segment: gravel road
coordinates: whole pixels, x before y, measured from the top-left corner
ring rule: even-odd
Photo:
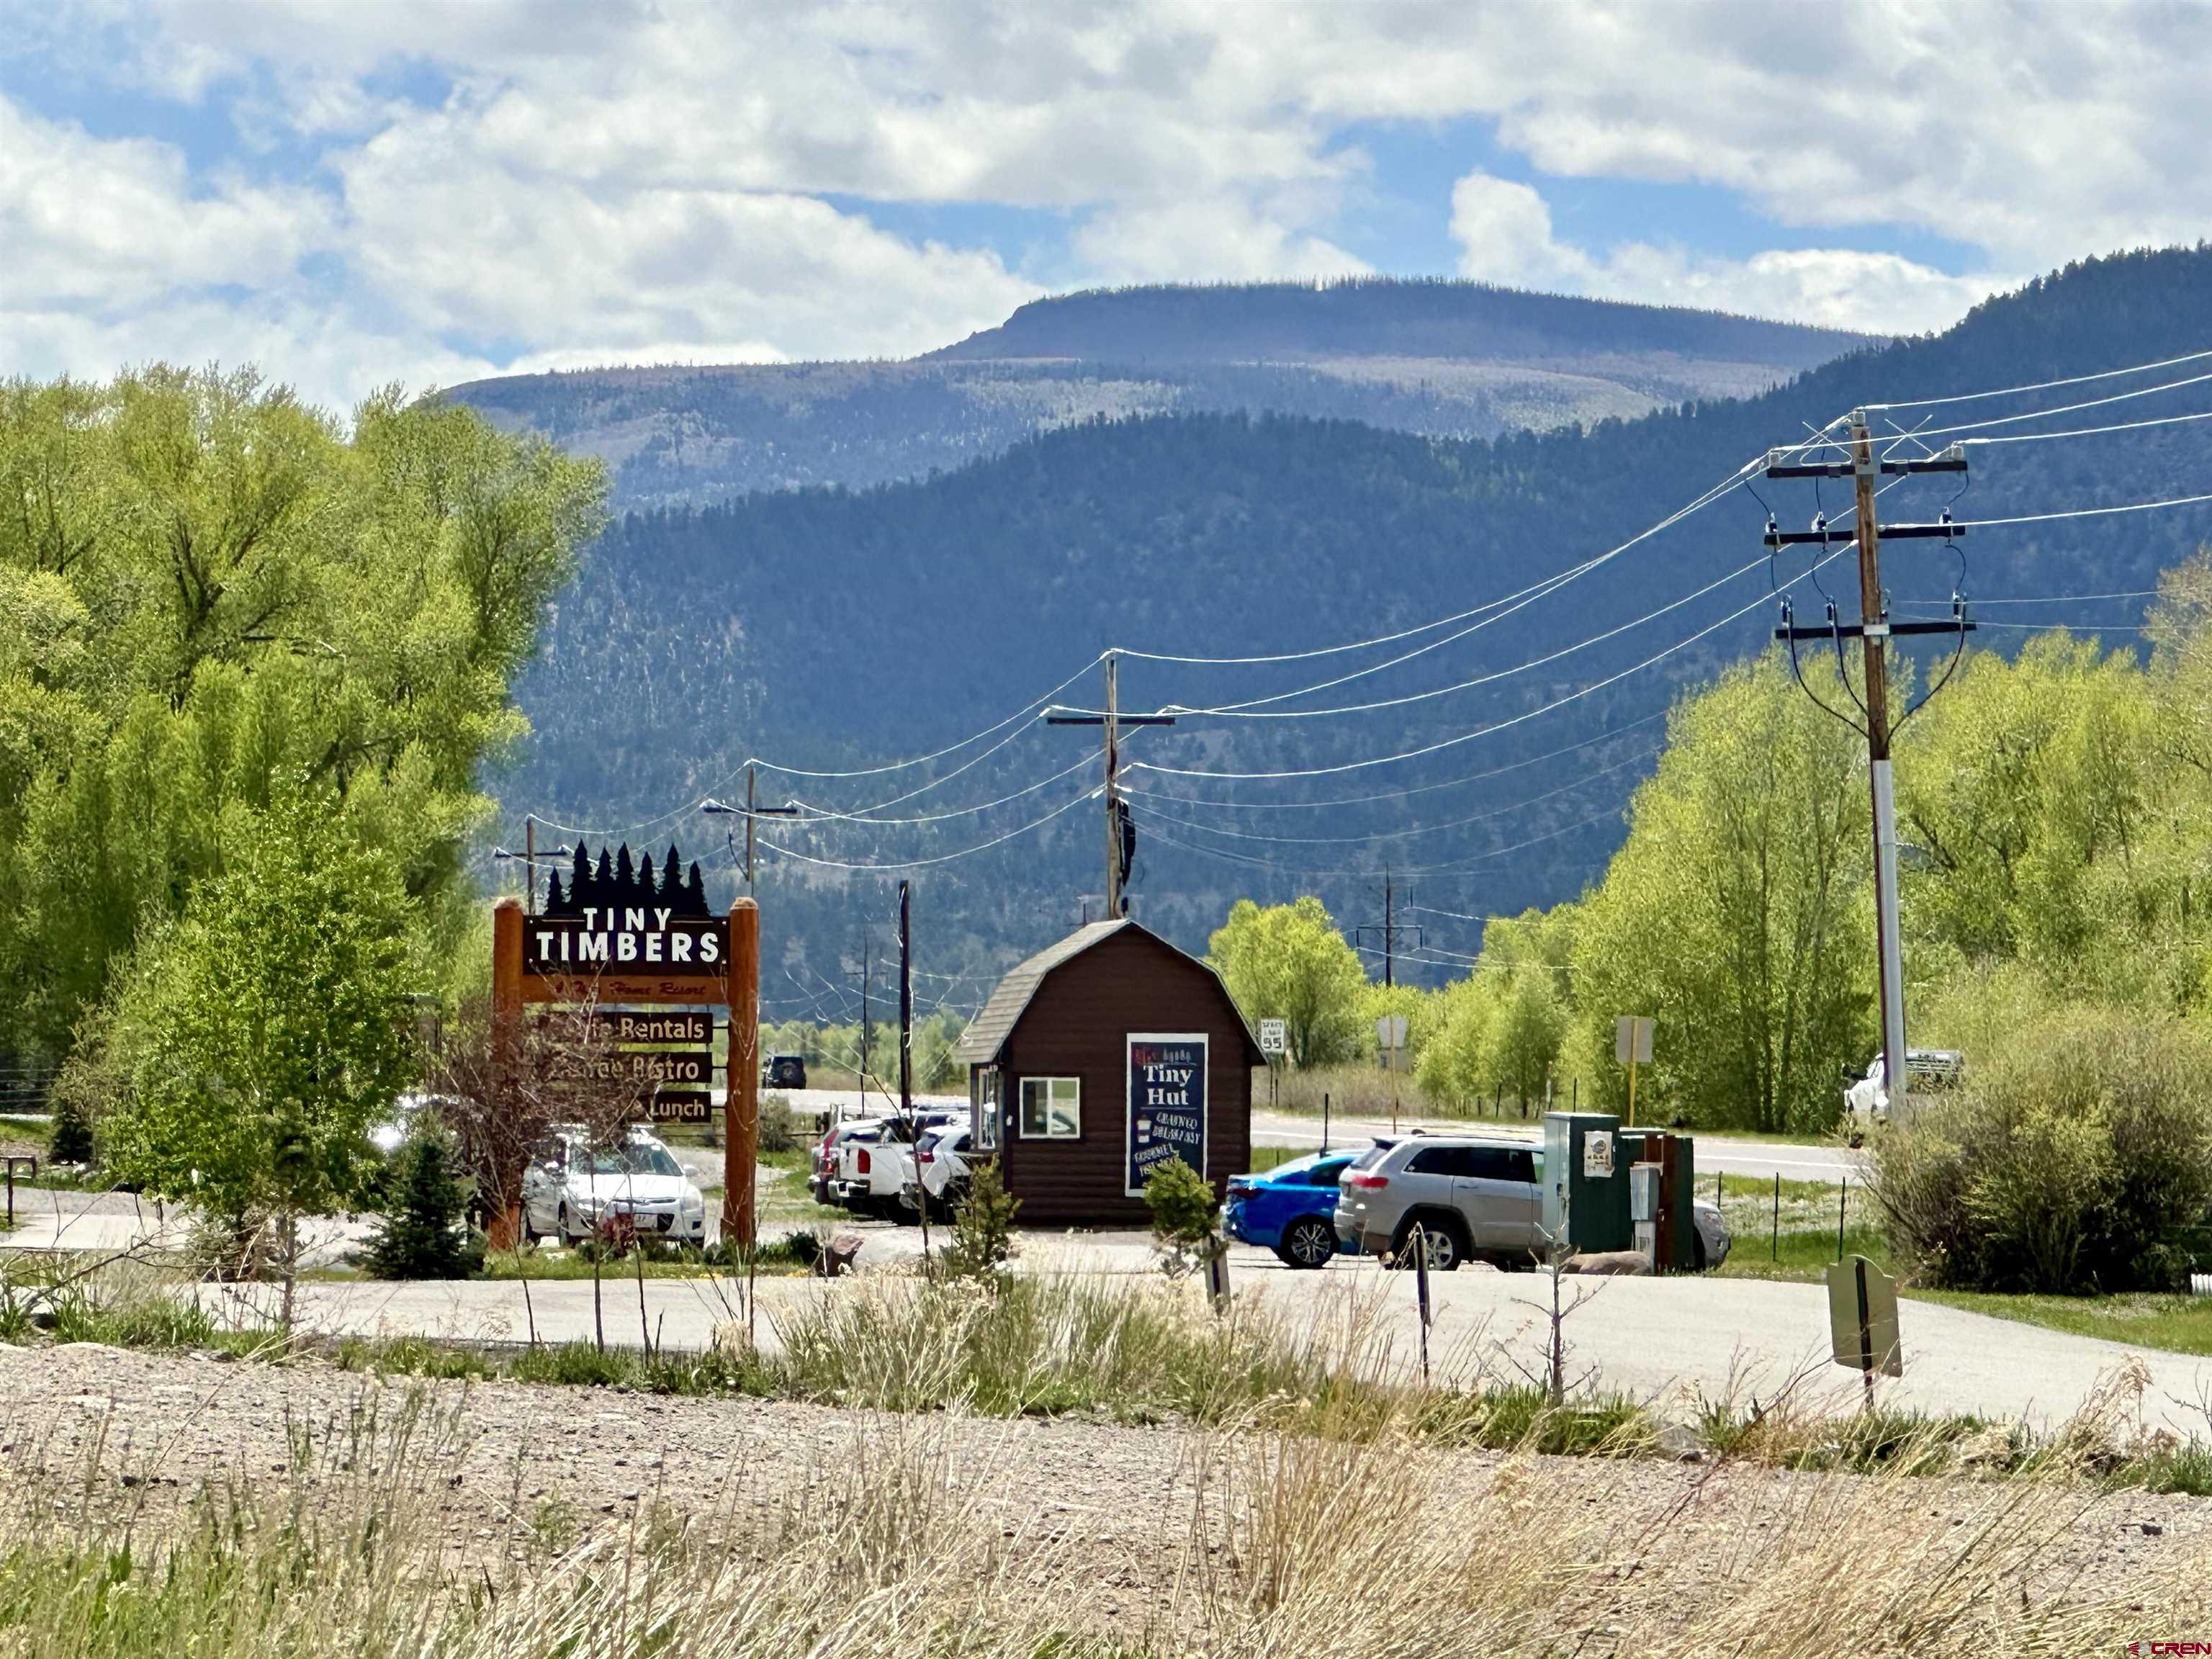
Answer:
[[[583,1528],[628,1526],[643,1505],[728,1518],[740,1536],[777,1511],[853,1502],[871,1461],[897,1457],[935,1472],[945,1504],[994,1516],[1018,1545],[1070,1553],[1097,1582],[1102,1618],[1136,1617],[1164,1595],[1193,1520],[1237,1510],[1235,1449],[1170,1428],[1128,1428],[1097,1419],[1002,1422],[946,1416],[898,1419],[811,1406],[501,1384],[378,1383],[308,1360],[273,1366],[76,1345],[40,1350],[0,1347],[0,1446],[16,1492],[44,1492],[55,1508],[92,1500],[161,1508],[212,1480],[272,1477],[319,1457],[323,1480],[370,1464],[395,1442],[409,1393],[429,1405],[410,1430],[410,1479],[437,1492],[437,1514],[462,1553],[513,1552],[554,1512]],[[1830,1521],[1874,1530],[1904,1551],[1980,1518],[2007,1488],[1962,1480],[1877,1480],[1659,1462],[1400,1451],[1439,1495],[1438,1525],[1482,1527],[1502,1503],[1541,1502],[1596,1522],[1579,1545],[1607,1562],[1643,1558],[1618,1590],[1622,1614],[1670,1597],[1688,1614],[1730,1581],[1748,1582],[1768,1553],[1799,1547]],[[2068,1507],[2062,1536],[2022,1584],[2022,1595],[2135,1596],[2162,1620],[2203,1615],[2174,1584],[2212,1584],[2212,1502],[2130,1492]]]

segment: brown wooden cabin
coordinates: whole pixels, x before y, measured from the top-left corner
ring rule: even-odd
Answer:
[[[1188,1156],[1202,1132],[1204,1171],[1219,1194],[1230,1176],[1249,1168],[1252,1069],[1264,1059],[1250,1030],[1213,969],[1130,920],[1093,922],[1011,970],[963,1035],[958,1052],[969,1068],[978,1158],[995,1155],[1023,1224],[1142,1224],[1148,1220],[1137,1171],[1164,1156]],[[1192,1098],[1194,1057],[1203,1042],[1203,1097]]]

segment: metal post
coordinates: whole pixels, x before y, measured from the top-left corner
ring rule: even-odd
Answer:
[[[738,897],[729,912],[730,951],[726,995],[729,1015],[726,1088],[723,1240],[726,1248],[739,1243],[750,1255],[757,1243],[756,1202],[760,1075],[759,1052],[759,912],[751,897]]]
[[[1394,883],[1391,872],[1386,866],[1385,894],[1385,919],[1383,929],[1386,989],[1393,988],[1395,982]]]
[[[1771,1237],[1771,1258],[1778,1262],[1778,1229],[1780,1176],[1778,1170],[1773,1178],[1773,1210],[1772,1230]]]
[[[1325,1091],[1323,1097],[1323,1138],[1321,1148],[1324,1153],[1328,1150],[1329,1134],[1330,1097],[1328,1091]]]
[[[1427,1224],[1418,1220],[1412,1230],[1415,1253],[1415,1272],[1420,1333],[1421,1361],[1425,1389],[1430,1382],[1429,1336],[1431,1320],[1431,1292],[1426,1248]]]
[[[1848,1176],[1842,1178],[1839,1199],[1839,1208],[1837,1242],[1837,1260],[1839,1263],[1844,1258],[1848,1192]]]

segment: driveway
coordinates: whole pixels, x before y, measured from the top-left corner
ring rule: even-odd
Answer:
[[[1569,1373],[1686,1416],[1695,1398],[1769,1401],[1800,1372],[1799,1395],[1838,1410],[1857,1407],[1858,1376],[1828,1363],[1826,1291],[1816,1284],[1687,1278],[1563,1279],[1565,1296],[1587,1295],[1564,1322]],[[2212,1360],[2123,1346],[1910,1299],[1901,1310],[1905,1376],[1879,1382],[1885,1404],[2048,1424],[2072,1413],[2107,1380],[2137,1364],[2146,1382],[2142,1409],[2148,1423],[2212,1438]],[[302,1286],[302,1322],[326,1334],[419,1334],[453,1340],[523,1340],[534,1327],[542,1341],[590,1341],[596,1328],[592,1283],[566,1279],[519,1283],[317,1284]],[[1230,1257],[1233,1293],[1272,1305],[1300,1327],[1339,1332],[1355,1321],[1375,1334],[1370,1357],[1403,1375],[1416,1366],[1420,1328],[1412,1276],[1344,1259],[1318,1274],[1286,1270],[1267,1252],[1235,1246]],[[1439,1381],[1541,1375],[1550,1328],[1547,1277],[1474,1267],[1432,1279],[1431,1364]],[[649,1279],[641,1287],[611,1267],[601,1286],[599,1315],[610,1343],[700,1349],[744,1314],[743,1285],[736,1281]],[[866,1228],[860,1279],[761,1279],[757,1332],[772,1347],[774,1319],[818,1298],[855,1296],[871,1281],[901,1294],[914,1285],[915,1229]],[[1037,1234],[1024,1239],[1024,1270],[1139,1279],[1152,1272],[1149,1243],[1141,1233]],[[213,1304],[247,1317],[235,1291],[205,1290]]]

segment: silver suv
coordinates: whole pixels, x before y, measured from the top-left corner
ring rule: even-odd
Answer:
[[[1486,1260],[1508,1271],[1532,1267],[1541,1250],[1541,1151],[1526,1142],[1497,1138],[1418,1134],[1364,1153],[1341,1176],[1334,1228],[1344,1245],[1403,1264],[1410,1261],[1414,1230],[1425,1232],[1430,1268],[1449,1272],[1469,1258]]]

